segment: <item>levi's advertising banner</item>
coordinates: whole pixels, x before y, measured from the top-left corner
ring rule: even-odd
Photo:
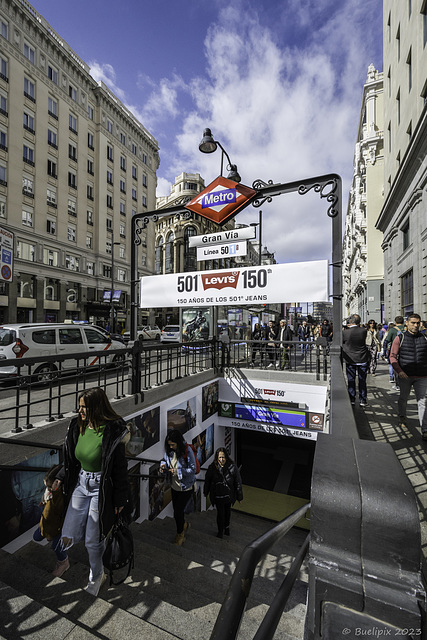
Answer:
[[[140,308],[217,305],[221,306],[235,304],[243,305],[256,303],[260,304],[279,303],[296,299],[308,302],[317,302],[328,301],[328,261],[318,261],[293,263],[234,269],[213,270],[142,277],[140,283]]]
[[[327,432],[328,428],[325,422],[325,411],[327,395],[327,387],[323,385],[314,385],[268,380],[262,381],[246,377],[238,379],[230,378],[219,379],[219,426],[260,431],[272,434],[295,437],[310,440],[317,440],[317,432]]]

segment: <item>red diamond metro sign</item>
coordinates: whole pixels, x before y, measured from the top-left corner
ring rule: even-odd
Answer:
[[[234,216],[251,201],[257,192],[251,188],[220,176],[216,179],[186,205],[187,209],[209,220],[221,225]]]

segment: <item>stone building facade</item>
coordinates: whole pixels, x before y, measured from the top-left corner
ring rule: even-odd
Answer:
[[[127,325],[130,288],[130,221],[133,214],[155,208],[156,173],[159,162],[157,141],[103,83],[98,83],[91,77],[90,69],[27,1],[0,0],[0,227],[14,234],[14,266],[12,278],[0,280],[0,322],[85,320],[108,325],[112,303],[118,326]],[[140,276],[154,271],[154,231],[147,230],[139,266]],[[111,303],[111,291],[117,302]]]
[[[343,317],[356,313],[360,315],[364,323],[371,319],[380,322],[383,318],[383,304],[384,294],[383,273],[382,234],[375,226],[383,201],[384,165],[383,116],[383,75],[370,65],[366,82],[364,86],[354,158],[354,170],[346,216],[343,246]]]
[[[398,315],[406,316],[414,310],[425,319],[427,315],[427,89],[427,1],[383,0],[384,101],[384,121],[385,135],[384,156],[385,178],[385,201],[375,226],[383,233],[385,301],[385,315],[389,320]]]

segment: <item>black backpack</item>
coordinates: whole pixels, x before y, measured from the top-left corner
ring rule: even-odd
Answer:
[[[106,547],[103,556],[103,561],[104,567],[108,570],[110,578],[110,585],[120,585],[127,579],[134,564],[134,548],[132,532],[127,524],[119,514],[107,539]],[[120,580],[114,583],[113,576],[113,571],[124,568],[128,566],[127,575]]]

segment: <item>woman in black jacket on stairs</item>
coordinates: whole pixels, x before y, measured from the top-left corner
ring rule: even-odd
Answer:
[[[210,495],[211,503],[216,506],[217,512],[217,522],[218,530],[217,537],[222,538],[224,534],[230,536],[230,523],[231,507],[237,499],[240,502],[243,498],[241,477],[237,466],[229,456],[225,448],[221,447],[216,450],[214,461],[209,467],[205,477],[204,496]]]

